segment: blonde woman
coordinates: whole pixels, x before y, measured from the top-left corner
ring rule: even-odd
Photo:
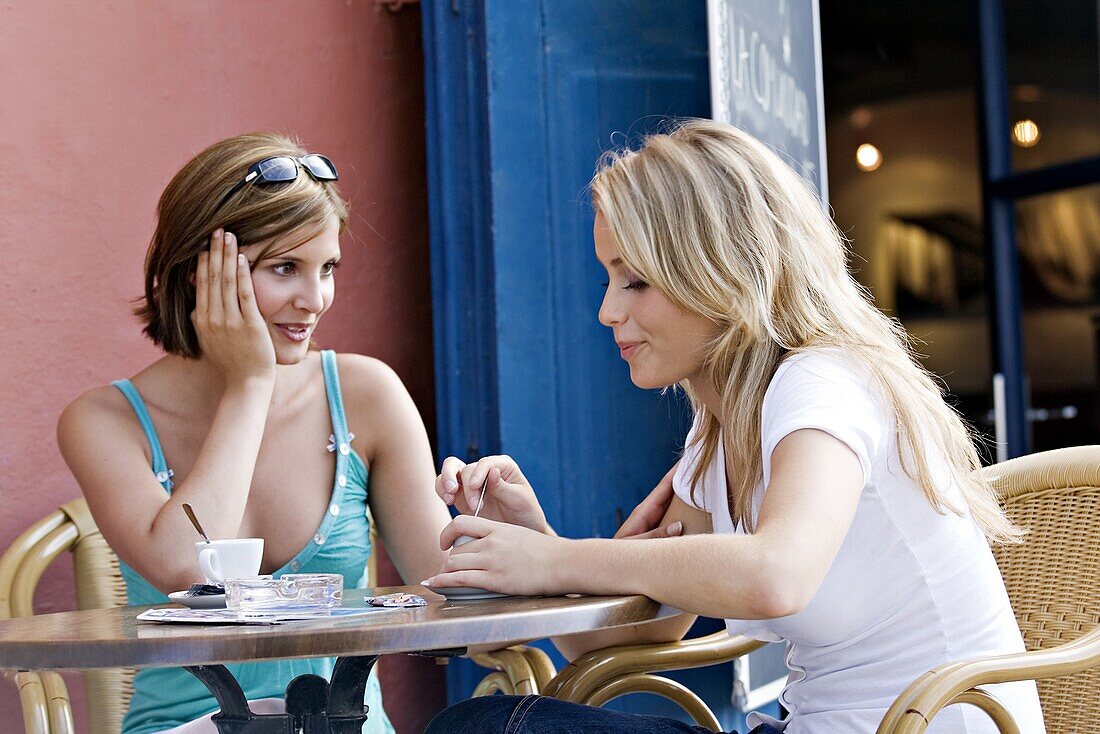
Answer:
[[[432,489],[434,470],[426,432],[415,406],[395,372],[374,358],[316,350],[312,333],[333,303],[347,208],[336,187],[336,165],[280,134],[258,133],[222,140],[199,153],[177,173],[159,199],[156,230],[147,253],[145,295],[139,312],[146,334],[165,354],[132,377],[86,392],[64,410],[58,426],[59,445],[106,540],[119,555],[130,605],[166,603],[166,594],[202,580],[193,544],[198,539],[181,506],[190,503],[211,538],[263,537],[262,573],[342,573],[346,587],[364,586],[371,548],[368,506],[398,570],[408,580],[436,570],[444,557],[436,542],[450,515]],[[122,734],[213,734],[216,701],[198,679],[178,667],[139,670]],[[331,675],[332,658],[227,665],[257,713],[280,713],[287,684],[299,674]],[[363,732],[393,734],[382,707],[377,679],[372,675],[365,691],[370,714]]]
[[[696,415],[667,500],[660,487],[635,513],[631,531],[682,527],[684,536],[634,540],[558,538],[549,529],[518,466],[508,457],[489,457],[468,465],[452,457],[444,463],[435,490],[464,513],[487,477],[489,517],[457,516],[440,537],[445,549],[461,534],[475,539],[455,548],[429,586],[469,586],[516,594],[643,594],[689,613],[725,618],[729,632],[788,643],[789,679],[781,697],[787,719],[750,715],[753,732],[799,734],[871,733],[903,686],[933,666],[952,659],[1020,651],[1024,647],[988,543],[1015,541],[1020,533],[1001,514],[990,489],[974,472],[979,457],[961,418],[945,403],[938,383],[915,362],[899,325],[881,314],[847,271],[842,239],[810,190],[769,148],[733,126],[698,119],[646,139],[640,149],[607,156],[592,182],[595,252],[610,277],[598,319],[610,328],[635,385],[646,390],[679,384],[690,398]],[[670,719],[627,715],[535,697],[494,697],[461,703],[437,717],[429,732],[665,732],[702,731]],[[1035,686],[1024,682],[991,687],[1027,733],[1044,731]],[[995,729],[977,709],[955,706],[938,715],[928,731],[974,734]],[[564,642],[565,653],[631,639],[620,633]],[[657,632],[680,635],[690,619],[680,619]]]

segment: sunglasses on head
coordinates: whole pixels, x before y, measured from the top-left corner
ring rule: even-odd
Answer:
[[[335,181],[339,178],[334,164],[325,156],[311,153],[297,158],[283,155],[268,157],[250,166],[244,179],[235,184],[222,198],[215,210],[220,209],[235,193],[248,184],[279,183],[293,181],[297,178],[300,168],[304,168],[313,179],[320,182]]]

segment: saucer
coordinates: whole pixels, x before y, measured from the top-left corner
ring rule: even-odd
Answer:
[[[462,600],[477,600],[508,597],[512,595],[502,593],[489,591],[484,589],[469,587],[438,587],[426,586],[427,589],[448,599],[457,601]]]
[[[225,594],[194,596],[188,596],[186,591],[178,591],[168,594],[169,599],[178,604],[194,609],[218,609],[225,608],[226,604]]]

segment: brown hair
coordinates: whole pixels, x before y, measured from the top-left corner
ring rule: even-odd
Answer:
[[[285,155],[297,158],[307,153],[294,139],[276,133],[249,133],[217,142],[194,157],[175,175],[162,194],[157,207],[157,225],[145,259],[145,292],[135,312],[144,323],[143,333],[168,353],[194,358],[202,354],[190,317],[195,305],[195,290],[191,280],[199,254],[208,247],[211,232],[220,227],[235,235],[241,247],[262,242],[267,244],[257,259],[294,248],[320,233],[332,216],[339,221],[341,233],[347,225],[347,205],[332,182],[318,182],[303,170],[293,182],[245,186],[219,206],[227,191],[244,178],[250,165],[272,156]]]

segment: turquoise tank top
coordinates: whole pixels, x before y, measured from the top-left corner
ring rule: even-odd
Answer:
[[[311,540],[293,559],[272,574],[276,578],[285,573],[342,573],[346,588],[361,588],[367,584],[367,564],[371,551],[369,519],[367,515],[368,469],[350,444],[354,436],[348,432],[334,353],[326,349],[321,356],[333,432],[327,448],[336,454],[336,475],[327,512]],[[170,729],[216,710],[218,704],[201,682],[182,668],[145,668],[135,674],[133,698],[123,722],[121,734],[151,734]],[[225,665],[241,685],[247,699],[284,698],[286,685],[297,676],[310,673],[329,678],[336,660],[332,658],[267,661]],[[128,400],[144,429],[152,454],[152,472],[170,494],[173,479],[151,419],[142,399],[129,379],[112,382]],[[393,734],[394,730],[383,710],[376,666],[368,681],[364,699],[370,710],[363,730],[364,734]],[[130,605],[165,604],[170,600],[126,564],[119,562]]]

